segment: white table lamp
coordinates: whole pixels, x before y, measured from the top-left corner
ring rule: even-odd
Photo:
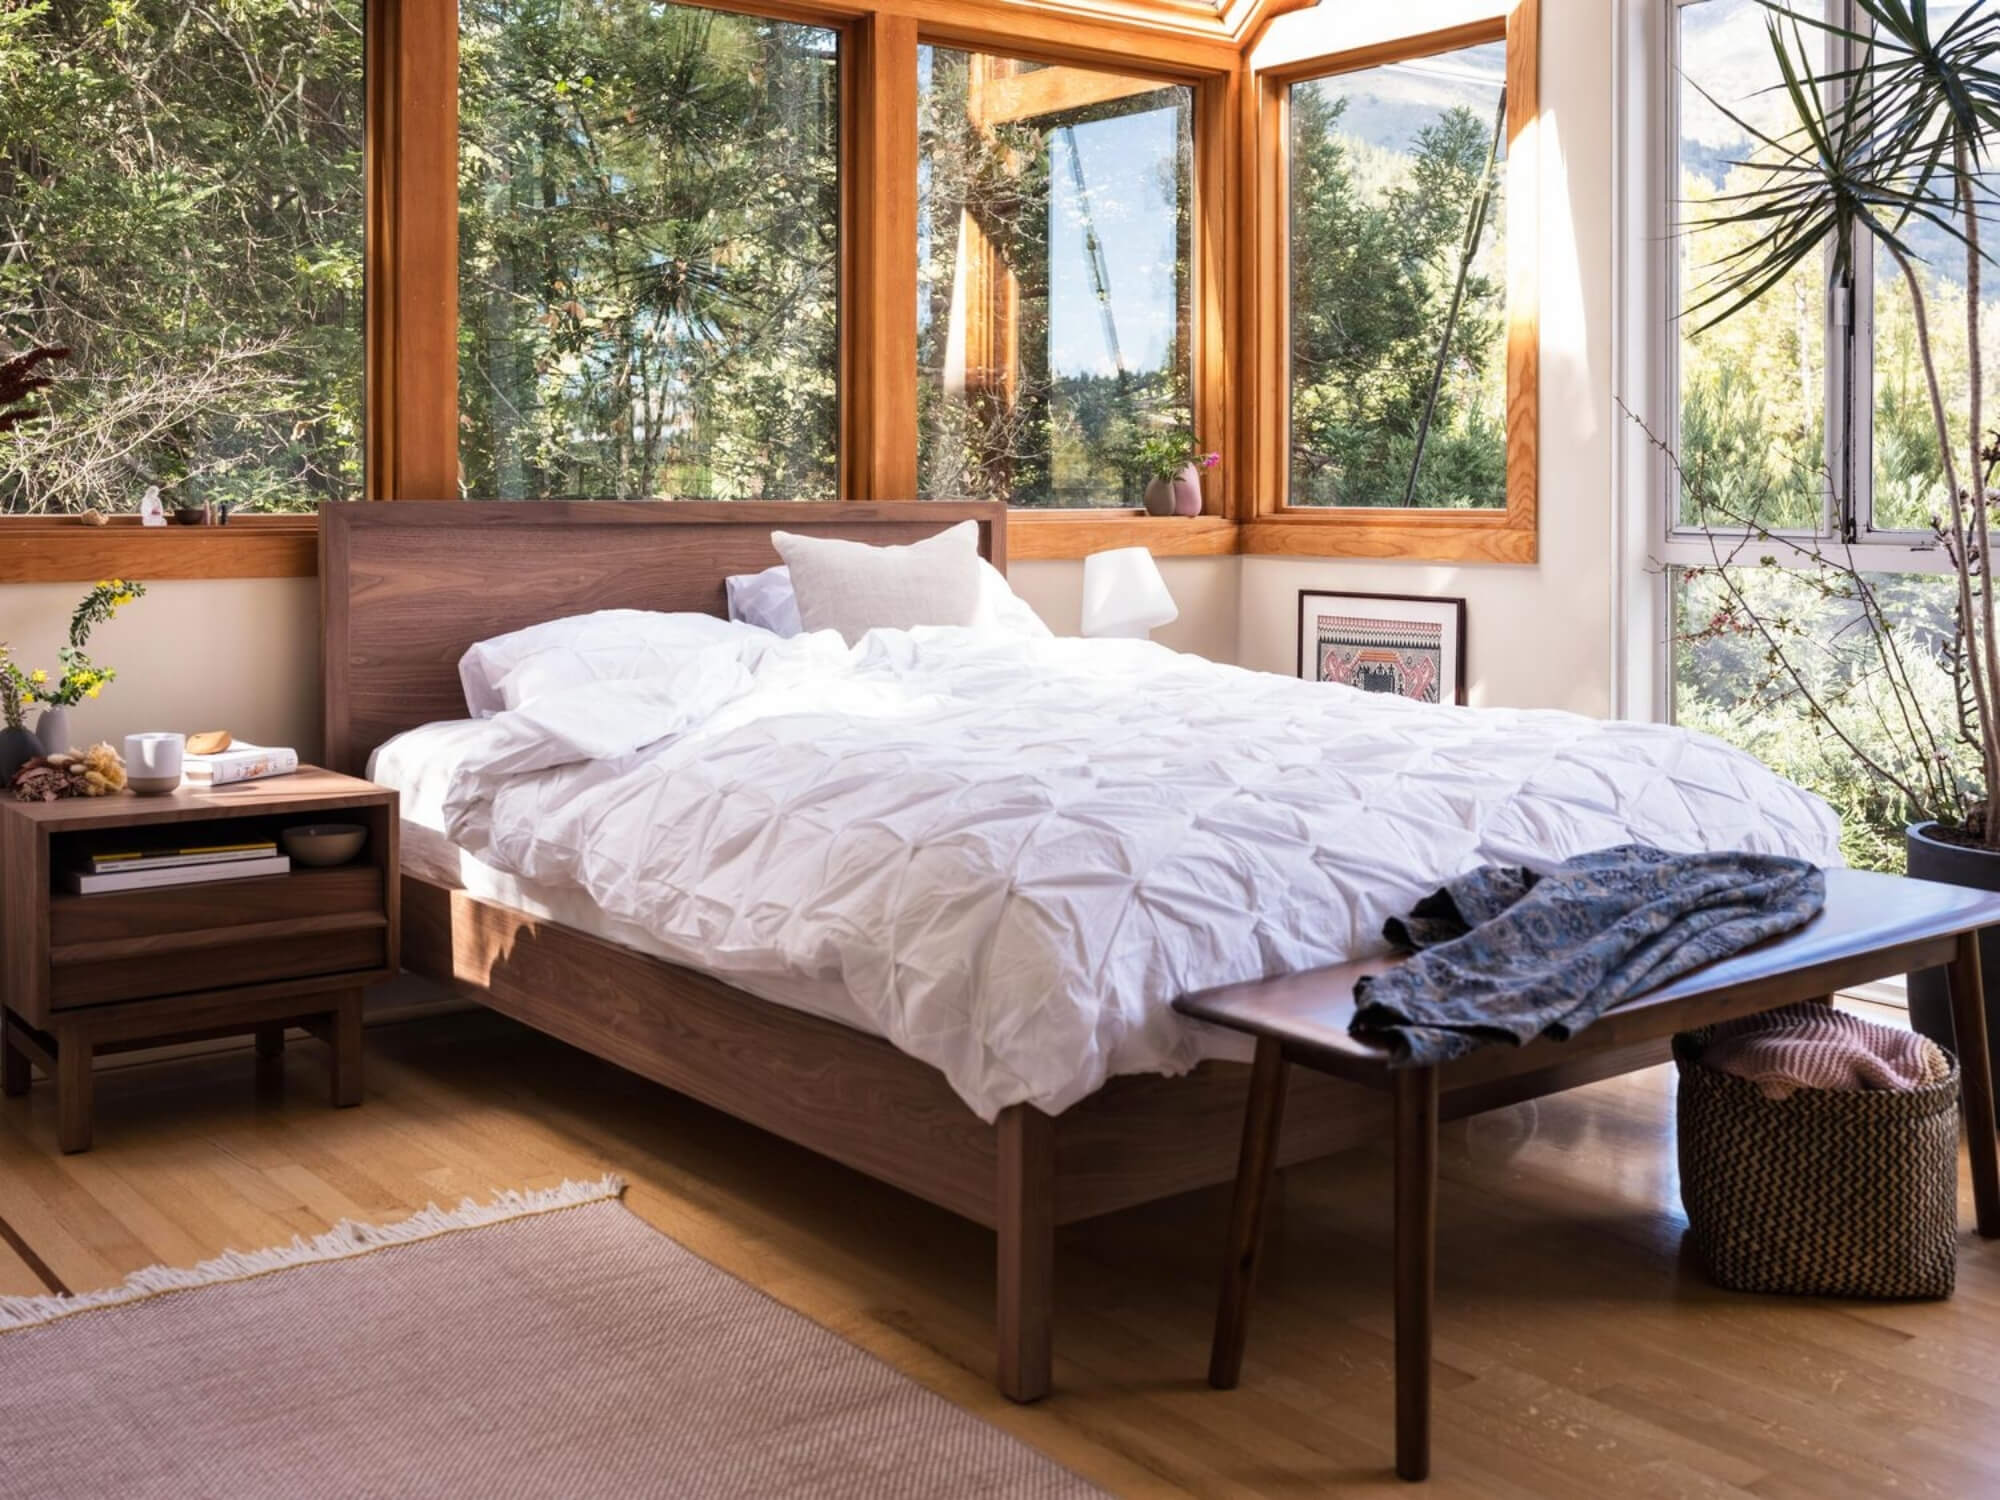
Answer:
[[[1098,552],[1085,558],[1081,626],[1083,636],[1146,638],[1151,630],[1178,619],[1178,609],[1148,549],[1134,546]]]

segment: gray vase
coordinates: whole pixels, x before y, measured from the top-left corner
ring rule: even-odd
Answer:
[[[43,748],[36,735],[21,727],[0,728],[0,786],[9,783],[22,765],[43,753]]]
[[[52,706],[44,709],[36,723],[34,736],[43,747],[41,753],[56,753],[75,748],[71,739],[68,708]]]
[[[1163,478],[1154,478],[1149,481],[1143,494],[1143,505],[1147,514],[1158,517],[1172,516],[1175,506],[1175,480]]]

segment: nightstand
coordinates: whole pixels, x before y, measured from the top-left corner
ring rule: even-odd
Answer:
[[[362,780],[308,767],[291,775],[154,797],[117,796],[43,803],[0,801],[0,1093],[23,1095],[37,1066],[56,1083],[61,1150],[84,1151],[91,1143],[94,1053],[254,1032],[260,1059],[281,1053],[286,1025],[302,1024],[330,1048],[333,1104],[346,1107],[361,1102],[361,1006],[365,986],[391,978],[399,968],[398,794]],[[275,838],[288,826],[336,821],[364,824],[369,834],[363,850],[348,864],[248,879],[83,895],[69,892],[64,873],[106,846],[157,841],[228,843]]]

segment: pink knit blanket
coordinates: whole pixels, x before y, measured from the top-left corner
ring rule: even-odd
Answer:
[[[1720,1025],[1712,1029],[1701,1059],[1708,1066],[1753,1082],[1767,1098],[1784,1099],[1797,1089],[1910,1091],[1945,1080],[1951,1068],[1943,1050],[1918,1034],[1861,1018],[1820,1003],[1802,1003]]]

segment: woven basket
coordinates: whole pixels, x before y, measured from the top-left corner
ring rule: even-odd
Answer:
[[[1698,1031],[1676,1035],[1672,1048],[1679,1071],[1678,1149],[1682,1197],[1695,1247],[1717,1285],[1739,1291],[1897,1299],[1949,1297],[1954,1289],[1957,1227],[1958,1068],[1954,1058],[1946,1080],[1913,1092],[1800,1090],[1783,1100],[1768,1099],[1753,1082],[1706,1067],[1700,1059],[1708,1034]]]

